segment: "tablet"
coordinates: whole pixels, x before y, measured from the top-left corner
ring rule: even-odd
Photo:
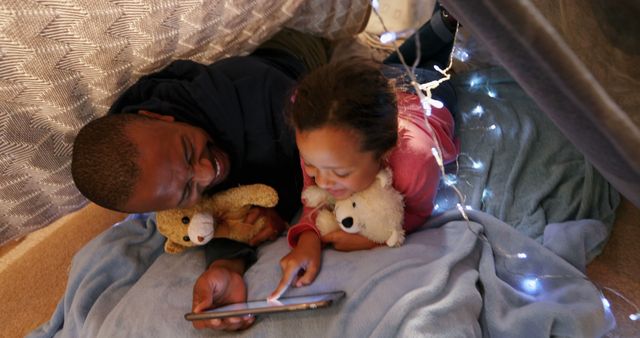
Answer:
[[[272,301],[262,300],[256,300],[223,306],[200,313],[188,313],[184,315],[185,319],[190,321],[197,320],[219,318],[248,315],[251,314],[256,315],[261,314],[307,310],[324,308],[329,306],[343,298],[346,295],[344,291],[335,291],[324,293],[291,297],[283,297],[277,300]]]

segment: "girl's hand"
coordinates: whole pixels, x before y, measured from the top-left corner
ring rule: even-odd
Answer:
[[[321,260],[321,241],[314,231],[305,231],[300,235],[296,247],[288,254],[280,260],[280,264],[283,274],[281,279],[277,287],[267,299],[272,300],[278,299],[286,290],[290,284],[299,287],[312,283],[316,277],[319,271]]]
[[[331,243],[336,250],[341,251],[351,251],[372,249],[372,248],[383,245],[378,243],[374,242],[367,238],[358,234],[352,234],[345,232],[341,230],[337,230],[322,236],[322,241],[326,243]]]

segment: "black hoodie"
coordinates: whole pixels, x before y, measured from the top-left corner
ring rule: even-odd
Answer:
[[[111,108],[109,113],[136,113],[141,109],[160,114],[174,116],[176,120],[200,127],[206,130],[220,148],[228,153],[231,165],[229,177],[210,192],[223,190],[240,184],[263,183],[271,186],[278,192],[280,200],[276,209],[285,220],[289,221],[301,206],[300,197],[302,186],[302,175],[293,130],[286,124],[283,110],[286,102],[289,98],[297,77],[304,71],[303,65],[290,56],[274,51],[261,56],[243,56],[224,59],[207,66],[192,61],[182,60],[175,61],[161,71],[143,77],[121,95]],[[223,257],[216,253],[208,259],[229,258],[235,255],[231,252],[224,254],[220,253]]]

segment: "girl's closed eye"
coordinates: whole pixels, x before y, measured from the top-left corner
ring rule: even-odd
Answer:
[[[344,178],[348,177],[351,173],[350,171],[333,171],[334,175],[340,178]]]

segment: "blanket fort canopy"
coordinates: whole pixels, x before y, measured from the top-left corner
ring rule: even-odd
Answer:
[[[401,248],[344,253],[327,249],[322,271],[312,289],[344,289],[349,296],[344,304],[313,315],[299,313],[284,317],[273,316],[259,320],[254,329],[239,333],[245,336],[263,335],[296,336],[414,336],[429,332],[435,335],[494,336],[521,335],[599,336],[611,329],[613,322],[606,302],[598,288],[583,275],[585,263],[600,250],[609,233],[608,225],[598,219],[611,221],[619,196],[590,166],[538,109],[538,105],[500,68],[491,67],[466,74],[459,73],[453,82],[459,90],[462,114],[456,114],[463,156],[456,164],[456,175],[447,174],[443,165],[443,189],[436,199],[436,210],[453,209],[434,217]],[[32,333],[31,337],[61,335],[109,337],[127,332],[132,336],[157,336],[157,332],[200,337],[202,332],[193,330],[180,316],[190,308],[189,298],[194,280],[203,267],[197,249],[178,257],[162,255],[153,216],[133,215],[124,222],[99,236],[76,255],[68,288],[51,321]],[[283,237],[259,250],[260,260],[246,272],[250,299],[264,298],[279,278],[278,270],[272,268],[288,249]],[[428,116],[430,104],[436,104],[427,91],[420,96]],[[146,314],[155,320],[129,320],[131,313]],[[506,223],[474,209],[490,211],[511,222]],[[113,288],[107,283],[90,283],[97,278],[103,281],[113,281],[121,287]],[[146,254],[132,253],[131,248],[150,251]],[[88,282],[98,288],[76,288]],[[414,76],[409,72],[410,84],[417,87]],[[531,149],[539,139],[548,143]],[[531,232],[538,223],[544,232]],[[575,218],[579,221],[548,224]],[[158,306],[148,307],[150,301],[159,301]],[[148,244],[130,246],[131,241]],[[545,163],[570,164],[561,167]],[[552,166],[555,174],[544,171]],[[311,289],[303,288],[292,292],[304,292]],[[544,246],[528,237],[538,238]],[[299,327],[309,330],[301,334]],[[438,159],[438,149],[432,149]]]
[[[609,182],[636,207],[640,207],[640,108],[640,74],[637,65],[640,61],[640,25],[636,19],[640,13],[640,5],[635,0],[604,1],[586,0],[579,5],[570,1],[534,0],[519,1],[501,0],[483,0],[477,1],[443,0],[442,2],[510,73],[536,103]]]
[[[104,114],[120,93],[143,75],[160,69],[174,59],[190,59],[206,63],[225,57],[249,52],[282,28],[286,27],[330,38],[339,38],[354,35],[363,29],[369,13],[369,2],[364,0],[345,0],[329,2],[321,0],[290,0],[268,1],[251,0],[187,1],[163,0],[57,0],[45,1],[4,0],[0,11],[0,244],[47,225],[56,219],[83,206],[87,202],[75,188],[69,171],[73,139],[80,128],[91,120]]]

